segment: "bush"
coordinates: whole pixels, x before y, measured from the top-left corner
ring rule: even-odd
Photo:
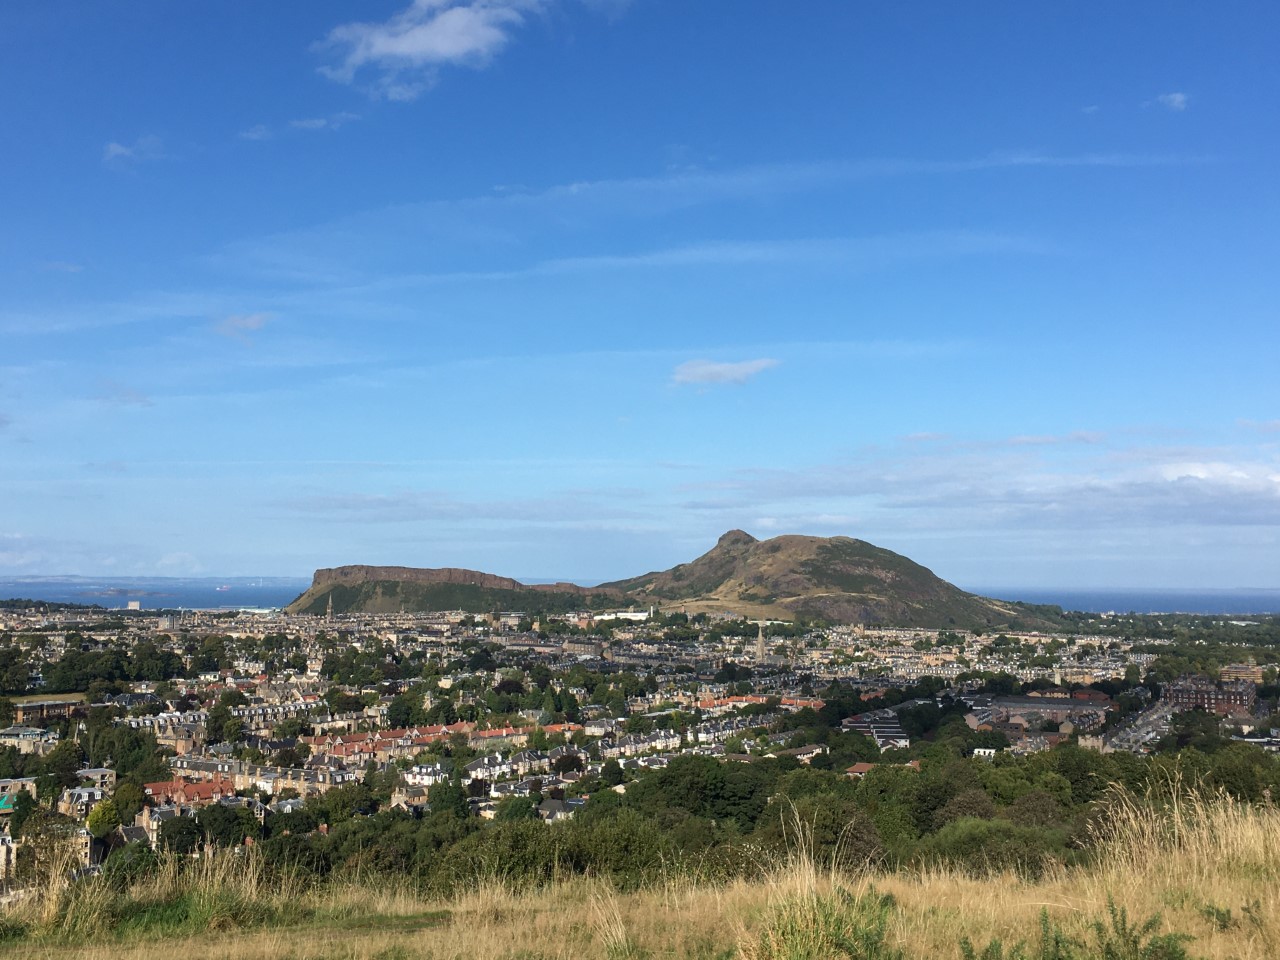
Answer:
[[[1065,854],[1065,833],[1020,826],[1000,820],[961,819],[945,826],[936,833],[923,839],[919,847],[921,859],[960,867],[978,875],[1012,869],[1029,876],[1037,876],[1047,864]]]
[[[894,905],[891,897],[878,895],[871,891],[859,899],[841,888],[827,894],[812,892],[793,897],[780,904],[767,919],[759,934],[741,946],[742,960],[878,960],[905,960],[902,952],[886,943],[886,927]]]

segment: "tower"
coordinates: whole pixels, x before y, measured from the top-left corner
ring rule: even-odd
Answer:
[[[764,628],[764,621],[758,622],[758,634],[756,644],[756,651],[755,655],[757,661],[763,661],[766,656],[766,652]]]

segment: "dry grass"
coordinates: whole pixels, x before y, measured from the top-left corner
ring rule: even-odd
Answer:
[[[983,880],[945,869],[841,874],[818,865],[802,848],[765,880],[713,885],[677,875],[642,892],[621,894],[600,880],[577,878],[538,890],[520,891],[493,880],[447,902],[425,900],[408,886],[389,885],[380,877],[308,888],[265,886],[264,873],[231,856],[199,865],[195,879],[205,897],[209,932],[172,938],[89,934],[109,906],[103,893],[63,888],[24,906],[25,919],[42,931],[36,938],[0,946],[0,960],[82,957],[98,960],[162,960],[212,953],[231,960],[456,958],[705,958],[832,955],[820,951],[779,953],[776,947],[808,922],[831,896],[856,905],[892,899],[884,930],[885,948],[911,958],[957,958],[964,936],[980,946],[997,937],[1007,944],[1034,940],[1042,909],[1070,935],[1086,940],[1092,923],[1105,915],[1109,897],[1139,921],[1159,912],[1164,929],[1192,934],[1191,955],[1209,960],[1270,960],[1280,956],[1280,809],[1246,806],[1221,797],[1180,796],[1155,814],[1148,800],[1115,794],[1095,866],[1053,870],[1033,881],[1011,874]],[[192,886],[175,864],[167,864],[131,892],[134,901],[158,902]],[[291,903],[297,923],[255,927],[252,912],[238,921],[228,903],[276,911]],[[66,926],[69,907],[89,918]]]

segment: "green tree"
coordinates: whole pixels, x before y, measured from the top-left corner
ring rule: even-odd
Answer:
[[[105,837],[122,824],[116,805],[112,799],[107,798],[98,802],[89,813],[86,819],[86,827],[92,836],[97,839],[101,839]]]
[[[537,819],[538,815],[536,807],[531,797],[519,796],[510,796],[503,799],[498,803],[495,811],[494,820],[500,822]]]
[[[123,823],[132,823],[145,804],[145,795],[140,784],[131,780],[123,780],[118,782],[112,799],[116,807],[118,815]]]
[[[9,819],[10,834],[15,837],[21,836],[23,827],[27,821],[38,808],[37,800],[26,791],[18,791],[14,801],[14,807]]]
[[[191,854],[197,850],[203,835],[201,828],[194,818],[186,816],[176,816],[161,825],[159,833],[159,844],[162,849],[180,854]]]
[[[603,764],[601,771],[600,778],[603,785],[607,787],[617,786],[625,781],[625,773],[619,762],[615,759],[611,758]]]

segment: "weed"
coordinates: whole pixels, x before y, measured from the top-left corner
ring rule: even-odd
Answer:
[[[1160,914],[1155,914],[1142,924],[1130,923],[1126,908],[1116,905],[1113,899],[1108,897],[1108,924],[1097,920],[1093,926],[1094,937],[1099,960],[1189,960],[1184,945],[1194,939],[1185,934],[1175,933],[1157,934],[1161,921]]]

